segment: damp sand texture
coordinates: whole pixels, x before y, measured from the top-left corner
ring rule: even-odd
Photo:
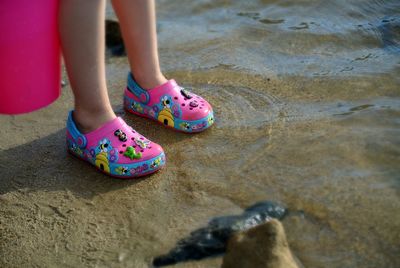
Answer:
[[[307,267],[400,267],[400,120],[400,7],[398,1],[231,1],[197,1],[157,0],[159,43],[162,67],[168,77],[173,78],[209,100],[215,109],[216,122],[212,128],[198,135],[187,135],[170,131],[157,124],[125,113],[122,108],[122,96],[128,65],[126,57],[107,57],[107,73],[110,95],[115,111],[141,133],[164,147],[167,157],[167,168],[143,180],[116,180],[98,173],[90,166],[68,156],[65,151],[65,119],[74,102],[69,86],[65,87],[61,98],[45,109],[22,116],[0,116],[0,267],[149,267],[153,258],[172,250],[177,242],[203,226],[213,217],[239,214],[250,205],[267,199],[281,202],[290,212],[283,222],[292,252]],[[223,258],[217,257],[195,262],[179,263],[172,267],[220,267]]]

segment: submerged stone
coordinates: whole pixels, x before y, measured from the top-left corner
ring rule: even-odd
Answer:
[[[386,16],[381,22],[378,26],[378,29],[381,35],[383,44],[383,47],[389,51],[394,52],[400,52],[400,17],[392,17]]]
[[[178,242],[175,248],[171,250],[168,254],[157,257],[153,260],[153,265],[157,267],[175,264],[179,262],[194,260],[199,260],[204,258],[218,255],[224,253],[226,249],[226,245],[230,237],[237,232],[244,231],[269,221],[272,219],[282,219],[286,213],[286,209],[276,203],[268,201],[256,203],[256,204],[246,209],[241,215],[225,216],[215,218],[210,221],[206,227],[193,231],[188,237],[184,238]]]

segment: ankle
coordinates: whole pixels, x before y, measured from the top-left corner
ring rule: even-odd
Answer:
[[[134,76],[134,80],[138,83],[141,88],[148,90],[154,88],[167,82],[168,81],[162,73],[152,74],[136,74],[135,72]]]
[[[73,117],[77,127],[83,134],[88,133],[97,129],[106,123],[116,118],[116,116],[112,109],[107,109],[87,110],[76,108],[73,113]]]

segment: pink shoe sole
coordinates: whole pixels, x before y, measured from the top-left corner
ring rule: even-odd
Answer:
[[[110,176],[114,178],[121,179],[140,179],[143,177],[145,177],[153,174],[161,170],[165,166],[162,166],[147,173],[143,173],[134,177],[130,177],[117,175],[114,175],[107,173],[103,170],[94,165],[92,165],[95,169],[106,175]],[[73,152],[69,149],[67,149],[68,154],[77,159],[81,161],[87,162],[88,161]]]
[[[159,121],[154,118],[148,116],[144,114],[139,113],[134,110],[130,109],[127,109],[125,106],[125,110],[130,113],[143,118],[149,119],[158,124],[166,127],[172,130],[177,132],[182,133],[188,134],[193,133],[193,134],[202,132],[202,131],[206,129],[203,129],[198,131],[194,131],[188,132],[189,131],[184,131],[180,129],[166,125]]]

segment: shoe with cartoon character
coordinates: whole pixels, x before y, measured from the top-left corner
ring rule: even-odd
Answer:
[[[179,85],[172,79],[161,85],[149,90],[142,89],[134,79],[131,73],[129,73],[127,87],[124,96],[124,106],[126,110],[134,114],[154,120],[170,128],[187,133],[200,132],[210,127],[214,122],[214,117],[212,107],[206,100],[199,96],[188,91]]]
[[[67,133],[66,138],[68,151],[75,156],[90,163],[102,172],[111,176],[122,178],[130,178],[143,176],[157,171],[165,165],[166,161],[164,152],[161,146],[147,139],[125,123],[123,119],[118,117],[106,123],[98,129],[86,134],[82,134],[78,129],[73,118],[73,112],[70,111],[67,121]]]

